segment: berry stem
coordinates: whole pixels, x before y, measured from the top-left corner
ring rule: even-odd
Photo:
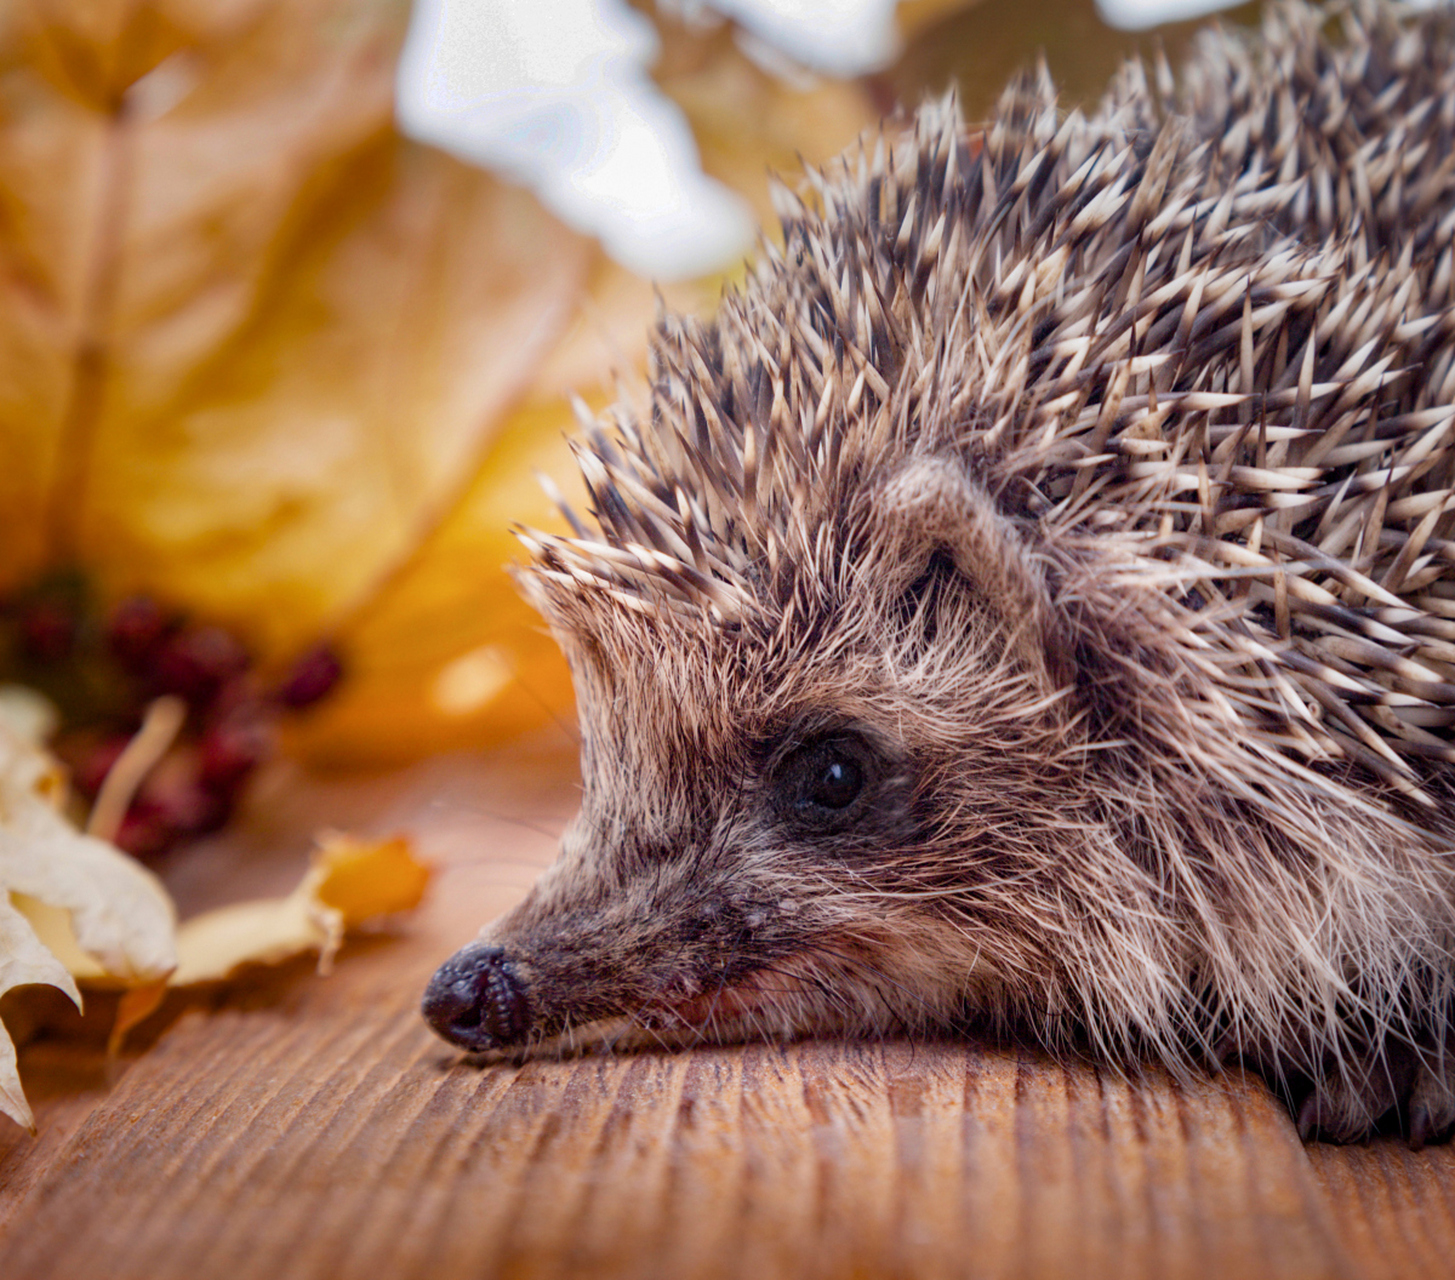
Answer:
[[[147,707],[141,727],[118,757],[104,779],[87,823],[87,833],[104,840],[113,841],[134,796],[150,771],[168,751],[182,728],[188,711],[185,701],[177,696],[167,695],[153,700]]]

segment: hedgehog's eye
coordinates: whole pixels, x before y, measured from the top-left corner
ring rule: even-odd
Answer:
[[[819,828],[839,826],[855,815],[869,782],[871,763],[867,752],[856,739],[839,737],[823,740],[797,749],[783,761],[777,773],[776,786],[780,805],[791,818]]]
[[[804,802],[817,807],[832,810],[846,809],[858,796],[862,789],[863,782],[862,771],[857,762],[842,756],[836,756],[825,761],[816,779],[811,782]]]

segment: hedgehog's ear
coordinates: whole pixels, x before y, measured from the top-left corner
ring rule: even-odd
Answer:
[[[921,457],[908,461],[876,494],[875,515],[899,561],[906,592],[922,597],[926,578],[951,570],[966,581],[996,617],[1009,642],[1028,669],[1043,677],[1048,692],[1074,681],[1072,649],[1055,609],[1041,560],[1033,554],[1013,522],[956,459]]]

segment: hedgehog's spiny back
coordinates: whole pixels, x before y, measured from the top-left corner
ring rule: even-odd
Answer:
[[[847,570],[842,548],[876,482],[910,453],[961,457],[1063,567],[1097,562],[1097,589],[1156,595],[1159,619],[1215,700],[1267,743],[1306,759],[1351,759],[1417,797],[1431,761],[1455,759],[1455,607],[1451,431],[1455,416],[1455,356],[1450,308],[1455,91],[1448,14],[1397,19],[1387,9],[1358,9],[1369,43],[1337,48],[1317,36],[1321,14],[1296,5],[1271,17],[1257,46],[1211,37],[1191,74],[1186,114],[1173,113],[1165,72],[1154,92],[1134,65],[1096,115],[1060,117],[1045,73],[1014,85],[983,132],[966,135],[948,104],[921,110],[913,137],[870,146],[812,181],[814,208],[784,196],[784,242],[708,324],[668,317],[657,337],[650,420],[618,419],[618,443],[597,434],[582,455],[601,537],[531,539],[549,607],[574,614],[629,609],[690,625],[771,627],[818,582],[828,591]]]

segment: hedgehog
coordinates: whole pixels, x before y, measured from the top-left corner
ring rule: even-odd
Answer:
[[[1272,8],[1255,34],[1206,31],[1179,80],[1162,60],[1127,63],[1095,110],[1063,112],[1044,66],[1013,81],[982,128],[967,129],[952,98],[930,103],[777,197],[782,231],[710,319],[659,316],[644,402],[587,421],[576,451],[591,505],[562,535],[520,530],[530,560],[517,576],[570,661],[581,722],[583,801],[553,863],[519,905],[442,965],[423,998],[424,1017],[450,1043],[486,1055],[832,1035],[1007,1034],[1125,1071],[1156,1062],[1179,1078],[1242,1063],[1283,1094],[1303,1136],[1344,1142],[1395,1129],[1416,1145],[1449,1138],[1455,1117],[1455,310],[1455,14],[1358,1]]]

